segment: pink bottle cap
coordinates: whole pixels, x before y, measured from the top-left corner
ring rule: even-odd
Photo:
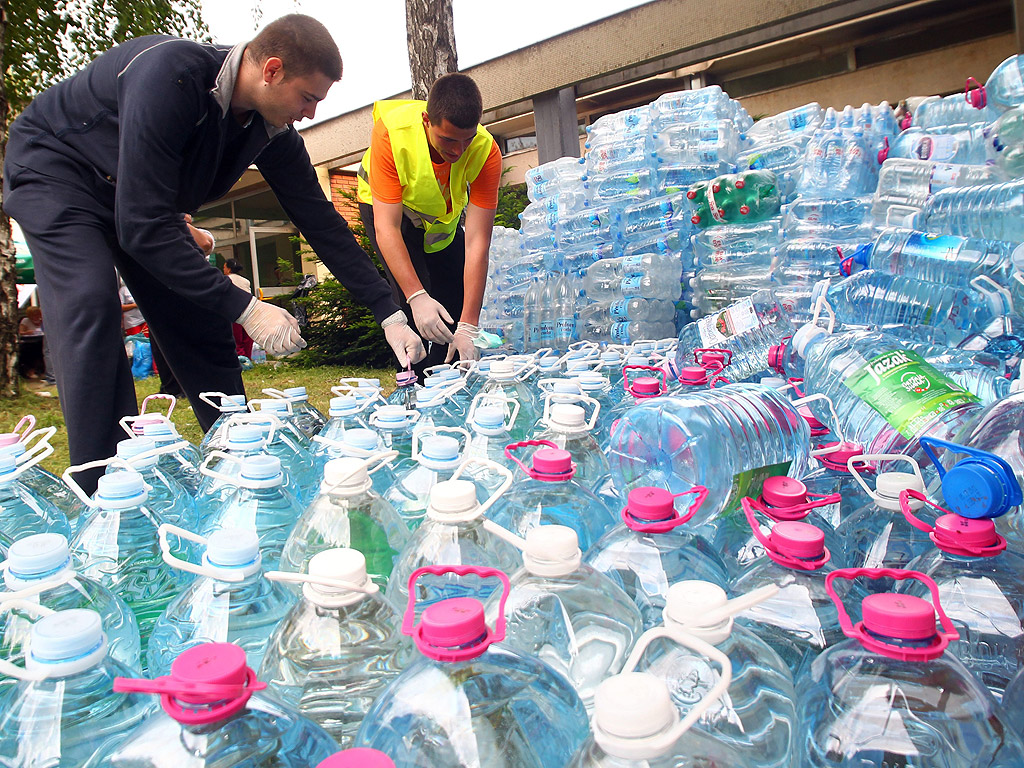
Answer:
[[[813,525],[796,521],[784,521],[776,523],[768,537],[778,555],[806,560],[820,558],[825,554],[824,535],[822,531]]]
[[[769,367],[784,374],[784,365],[785,355],[787,348],[787,344],[782,344],[774,345],[769,348],[768,359],[768,367]]]
[[[807,493],[807,487],[799,480],[784,476],[774,476],[766,479],[762,487],[762,499],[769,507],[788,507],[808,502]]]
[[[413,371],[408,370],[404,371],[401,371],[396,374],[396,386],[409,386],[413,384],[417,381],[417,374]]]
[[[554,448],[540,448],[532,455],[532,468],[536,473],[553,476],[558,475],[563,476],[572,472],[571,454],[564,449]]]
[[[395,768],[395,763],[384,753],[374,749],[366,748],[351,748],[335,754],[321,762],[316,768]]]
[[[639,377],[634,379],[630,387],[630,392],[637,397],[651,397],[659,395],[661,390],[660,382],[656,378],[650,377]]]
[[[826,425],[817,418],[807,406],[799,406],[798,411],[805,420],[806,420],[812,431],[819,431],[823,429],[827,430]]]
[[[627,500],[628,513],[634,518],[644,521],[657,521],[669,519],[676,516],[674,505],[674,497],[669,491],[655,487],[638,487],[629,492]]]
[[[451,661],[471,659],[481,655],[495,639],[490,632],[486,624],[483,605],[474,598],[465,597],[446,599],[427,607],[423,612],[414,636],[414,641],[419,650],[429,658],[441,661]]]
[[[999,543],[999,536],[991,519],[976,519],[964,517],[954,513],[941,516],[935,522],[933,538],[937,546],[945,551],[961,549],[968,549],[972,550],[993,547]]]
[[[183,652],[172,662],[170,676],[173,681],[188,684],[196,683],[203,684],[245,686],[248,669],[244,650],[236,645],[228,643],[206,643],[189,649]],[[209,697],[191,697],[184,693],[178,696],[180,701],[194,703],[209,703]]]
[[[863,447],[859,443],[849,442],[830,442],[818,447],[823,448],[839,447],[835,450],[817,457],[819,462],[827,468],[839,471],[848,471],[848,459],[858,456],[863,455]]]
[[[708,372],[705,368],[698,366],[684,366],[679,372],[678,381],[682,384],[688,386],[694,386],[701,385],[707,382],[708,378]]]
[[[15,444],[19,442],[20,436],[15,433],[4,433],[0,435],[0,447],[3,447]]]
[[[934,608],[930,602],[916,596],[890,593],[879,593],[866,596],[862,602],[863,626],[870,632],[885,637],[906,640],[926,640],[936,635],[936,620]]]

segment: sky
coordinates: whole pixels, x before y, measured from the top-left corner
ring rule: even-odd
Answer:
[[[299,128],[333,117],[407,90],[410,86],[406,41],[404,0],[372,0],[361,2],[350,0],[202,0],[203,14],[216,43],[232,44],[250,39],[260,27],[287,13],[300,12],[313,16],[325,24],[337,41],[343,58],[344,74],[342,80],[334,85],[312,121],[303,121]],[[616,13],[644,4],[651,0],[511,0],[502,4],[486,0],[452,0],[459,67],[463,69]],[[256,6],[262,11],[262,18],[256,23]]]

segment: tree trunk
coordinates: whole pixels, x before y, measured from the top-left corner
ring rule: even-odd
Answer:
[[[452,0],[406,0],[407,43],[411,76],[413,99],[426,100],[430,86],[435,80],[443,75],[458,71]]]
[[[15,249],[11,240],[11,229],[9,217],[0,209],[0,397],[13,397],[18,395],[18,312]],[[7,139],[8,104],[5,83],[0,75],[0,168],[3,164]],[[0,59],[2,59],[3,48],[6,37],[8,2],[0,0]],[[3,200],[3,180],[0,176],[0,205]]]

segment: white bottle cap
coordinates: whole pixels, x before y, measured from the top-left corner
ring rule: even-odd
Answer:
[[[207,540],[206,549],[203,556],[204,564],[212,569],[229,571],[235,576],[239,570],[245,578],[261,571],[262,563],[259,547],[259,537],[254,529],[224,528],[211,533]]]
[[[619,740],[623,739],[640,741],[656,736],[673,727],[678,721],[679,717],[665,682],[648,673],[629,672],[612,676],[601,683],[595,691],[593,716],[595,725],[595,740],[607,752],[617,757],[633,757],[614,753],[612,744],[602,743],[601,734],[605,733]]]
[[[726,592],[720,586],[700,580],[685,580],[673,584],[668,590],[663,615],[666,626],[675,626],[713,645],[720,643],[729,637],[733,626],[733,620],[730,616],[709,626],[702,621],[702,617],[726,604],[728,600]]]
[[[349,548],[335,548],[322,551],[312,557],[308,566],[308,572],[310,576],[326,579],[332,579],[360,586],[368,584],[365,556],[357,550]],[[306,582],[303,586],[303,596],[312,603],[325,608],[336,608],[357,603],[366,597],[366,593],[338,586],[330,586]]]
[[[107,646],[99,613],[84,609],[70,609],[45,616],[34,623],[31,630],[29,652],[26,659],[26,669],[31,672],[45,671],[48,677],[63,677],[75,674],[94,667],[105,658]]]
[[[900,493],[904,490],[914,490],[924,493],[925,487],[922,479],[913,473],[891,472],[878,474],[876,479],[875,492],[877,496],[875,500],[878,505],[884,509],[897,512],[901,510],[899,499]],[[909,499],[912,511],[923,508],[923,502],[914,498]]]
[[[352,457],[343,457],[329,460],[324,466],[324,477],[320,487],[321,493],[332,493],[344,496],[353,496],[364,492],[370,489],[372,482],[367,471],[365,461],[361,459]]]
[[[498,379],[511,378],[514,374],[514,365],[512,360],[506,359],[492,361],[488,372],[491,377]]]
[[[808,323],[799,328],[794,334],[791,342],[796,352],[802,357],[806,349],[815,338],[829,334],[827,330],[819,326]]]
[[[3,575],[6,586],[13,591],[21,588],[28,582],[54,578],[72,566],[69,544],[65,536],[61,534],[44,532],[23,537],[14,542],[10,547]]]
[[[553,403],[550,408],[549,426],[556,431],[565,432],[577,432],[586,429],[586,415],[584,409],[578,405],[563,403]]]
[[[526,570],[532,574],[543,577],[559,577],[573,573],[580,568],[582,556],[576,531],[566,526],[558,525],[540,525],[529,530],[526,534],[526,546],[522,556]]]
[[[431,519],[440,522],[453,522],[468,521],[476,518],[479,513],[475,487],[472,482],[464,480],[450,480],[437,483],[429,492],[427,514]]]

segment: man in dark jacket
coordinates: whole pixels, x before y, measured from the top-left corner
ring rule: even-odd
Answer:
[[[131,291],[202,426],[208,430],[218,413],[198,398],[200,391],[244,392],[230,324],[237,321],[270,354],[287,354],[305,345],[292,315],[243,291],[209,263],[191,235],[182,216],[225,194],[254,162],[289,216],[329,269],[374,313],[399,361],[405,365],[423,358],[422,344],[391,296],[391,291],[322,190],[294,122],[311,117],[343,70],[339,50],[323,24],[297,13],[272,22],[250,42],[229,48],[162,36],[141,37],[110,49],[79,73],[40,94],[11,126],[4,168],[4,209],[21,225],[33,255],[42,304],[47,307],[47,331],[53,349],[59,393],[68,431],[71,461],[76,464],[113,455],[119,438],[118,419],[138,412],[130,368],[121,343],[116,268]],[[94,485],[96,474],[82,478],[87,489]]]

